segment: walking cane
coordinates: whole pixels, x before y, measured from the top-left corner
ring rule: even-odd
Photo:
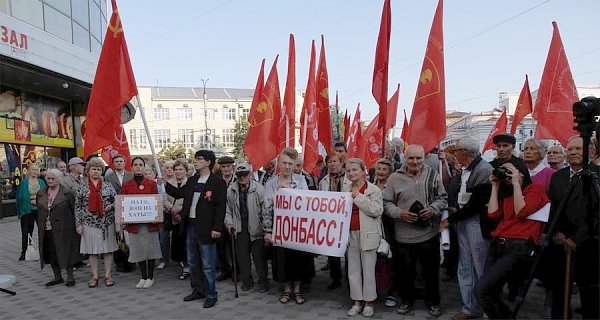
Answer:
[[[236,234],[235,229],[231,229],[231,234],[232,242],[231,240],[232,254],[233,273],[232,277],[234,285],[234,289],[235,295],[234,293],[235,299],[239,297],[238,293],[237,278],[238,277],[237,272],[236,255],[235,246],[235,242]]]
[[[569,310],[570,290],[571,278],[570,280],[571,268],[571,249],[567,249],[566,263],[565,284],[564,296],[563,313],[563,319],[567,320],[568,318]]]

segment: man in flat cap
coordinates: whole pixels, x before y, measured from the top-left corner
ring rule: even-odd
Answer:
[[[496,148],[497,155],[495,159],[490,163],[494,169],[498,167],[512,158],[522,162],[523,161],[512,155],[516,144],[516,139],[514,136],[507,133],[502,133],[494,136],[493,138],[493,142]]]

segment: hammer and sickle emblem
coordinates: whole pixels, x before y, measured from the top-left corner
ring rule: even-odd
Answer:
[[[123,32],[123,30],[122,25],[120,20],[120,16],[117,9],[116,8],[113,14],[115,17],[114,22],[115,20],[115,24],[114,25],[110,23],[109,24],[108,29],[113,32],[113,38],[116,38],[118,34],[119,33]],[[112,18],[111,21],[112,23]]]
[[[427,69],[423,71],[420,78],[420,82],[423,84],[426,84],[432,81],[433,75],[432,71],[429,69]]]

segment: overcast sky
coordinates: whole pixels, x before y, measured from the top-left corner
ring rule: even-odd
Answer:
[[[138,85],[183,86],[202,86],[201,78],[209,79],[207,87],[254,88],[261,59],[266,58],[268,71],[276,55],[280,54],[278,67],[281,88],[285,86],[289,33],[296,36],[297,90],[303,90],[306,84],[311,39],[317,40],[317,54],[320,46],[320,35],[324,33],[331,100],[334,104],[334,93],[338,90],[341,108],[353,113],[357,103],[361,103],[362,118],[369,121],[377,112],[376,104],[371,94],[372,69],[383,0],[168,0],[119,0],[119,8]],[[532,92],[538,88],[552,34],[552,20],[557,21],[576,85],[600,84],[600,24],[598,20],[600,0],[531,0],[445,0],[444,5],[444,30],[447,110],[486,111],[497,105],[499,91],[519,92],[527,72]],[[402,108],[410,115],[427,40],[437,1],[433,0],[406,1],[392,0],[392,31],[391,35],[389,95],[393,95],[397,82],[401,85],[398,127],[403,123]]]

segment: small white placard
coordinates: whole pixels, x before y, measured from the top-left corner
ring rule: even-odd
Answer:
[[[549,218],[551,204],[549,201],[546,205],[539,210],[532,214],[528,216],[527,215],[527,219],[543,222],[545,223],[548,222]]]

